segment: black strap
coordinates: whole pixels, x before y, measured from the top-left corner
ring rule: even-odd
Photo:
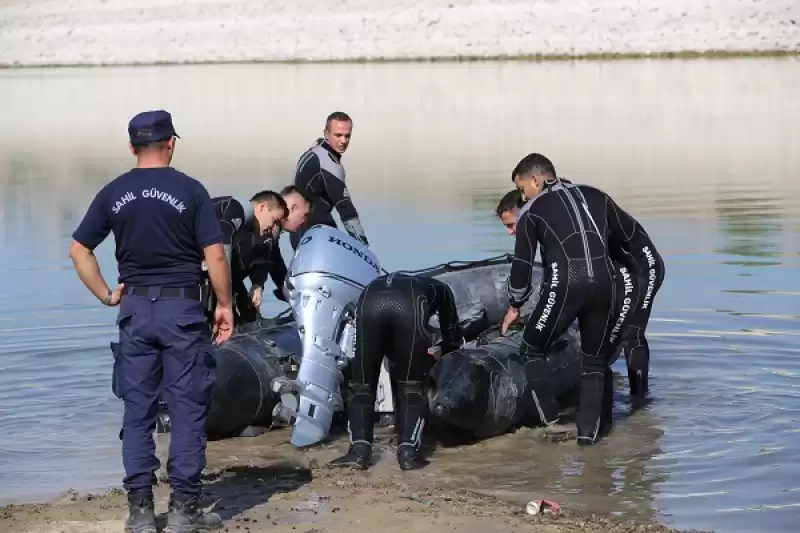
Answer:
[[[140,286],[130,287],[124,288],[124,294],[148,297],[165,297],[186,298],[201,301],[201,292],[199,287],[154,287]]]

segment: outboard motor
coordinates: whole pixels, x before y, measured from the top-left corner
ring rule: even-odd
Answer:
[[[348,234],[330,226],[316,224],[306,232],[299,243],[288,269],[285,288],[303,343],[303,353],[296,379],[276,378],[273,382],[273,390],[281,394],[281,402],[274,409],[273,416],[293,425],[291,443],[298,447],[312,445],[324,439],[328,434],[334,413],[344,408],[341,395],[342,371],[354,354],[356,304],[366,285],[381,274],[377,257],[368,247]]]

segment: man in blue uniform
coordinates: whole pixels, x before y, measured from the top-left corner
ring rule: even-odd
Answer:
[[[333,208],[338,211],[344,227],[350,235],[368,245],[367,239],[359,219],[359,215],[351,199],[349,191],[346,186],[346,174],[340,159],[349,146],[353,126],[352,119],[345,112],[334,112],[327,117],[323,138],[318,139],[298,160],[294,184],[297,188],[309,197],[313,205],[307,221],[290,239],[291,245],[295,250],[305,230],[315,225],[322,224],[337,227],[332,215]]]
[[[159,110],[140,113],[129,122],[130,149],[137,159],[137,166],[109,183],[97,194],[73,236],[70,253],[79,278],[95,296],[108,306],[120,306],[118,317],[119,343],[111,343],[114,357],[112,392],[124,401],[123,427],[120,433],[129,510],[126,526],[127,533],[156,533],[152,488],[156,481],[155,472],[159,467],[152,435],[155,428],[159,392],[162,388],[171,415],[172,427],[168,469],[172,491],[165,533],[190,533],[220,528],[221,520],[217,514],[206,514],[198,507],[206,446],[205,424],[211,386],[215,375],[211,333],[200,302],[201,263],[204,259],[219,303],[214,314],[220,343],[232,333],[233,323],[229,274],[222,243],[222,236],[207,189],[198,181],[170,167],[177,137],[169,112]],[[111,292],[102,276],[93,251],[112,231],[115,237],[120,286]]]

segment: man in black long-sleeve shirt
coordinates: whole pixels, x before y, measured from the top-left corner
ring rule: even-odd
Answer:
[[[234,302],[235,322],[238,325],[255,321],[258,317],[264,286],[269,274],[279,289],[283,285],[287,270],[278,245],[278,236],[283,223],[290,213],[283,197],[275,192],[267,190],[255,194],[249,201],[228,196],[220,196],[212,199],[215,213],[219,221],[223,236],[223,243],[226,255],[231,268],[231,279]],[[252,286],[249,294],[244,285],[244,278],[249,278]]]
[[[368,245],[367,239],[360,222],[358,213],[351,199],[349,191],[346,186],[346,174],[340,158],[348,148],[352,132],[352,119],[344,112],[334,112],[327,117],[323,138],[318,139],[298,160],[294,185],[312,201],[312,209],[305,224],[290,237],[292,248],[296,248],[305,231],[313,225],[322,224],[337,227],[332,214],[333,209],[337,210],[345,229],[350,235]]]

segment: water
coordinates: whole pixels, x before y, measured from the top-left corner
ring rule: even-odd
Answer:
[[[602,187],[646,226],[666,260],[667,278],[657,298],[648,332],[652,351],[653,406],[628,418],[624,380],[618,394],[615,434],[595,448],[531,446],[523,432],[464,449],[441,451],[436,464],[459,482],[521,500],[538,493],[584,508],[726,532],[793,531],[800,517],[799,415],[798,288],[800,137],[800,62],[793,59],[732,61],[426,65],[205,66],[160,68],[15,71],[0,72],[0,197],[2,201],[0,272],[0,501],[23,501],[46,497],[70,487],[85,490],[118,484],[121,476],[118,434],[121,406],[109,389],[115,311],[101,307],[77,279],[67,255],[70,234],[101,185],[133,165],[126,146],[126,121],[138,111],[161,107],[171,110],[181,135],[174,165],[204,181],[212,194],[247,194],[289,183],[297,157],[319,135],[328,112],[342,108],[355,118],[354,140],[344,160],[352,193],[370,241],[387,268],[416,268],[448,260],[479,258],[512,250],[513,243],[492,213],[498,198],[511,187],[510,170],[530,150],[550,155],[563,176]],[[115,281],[112,237],[96,251],[107,281]],[[270,315],[283,308],[269,301],[262,311]]]

